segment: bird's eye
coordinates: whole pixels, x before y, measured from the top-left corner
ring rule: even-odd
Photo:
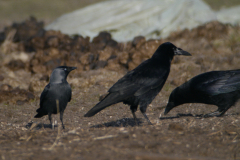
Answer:
[[[67,71],[67,68],[64,68],[65,71]]]

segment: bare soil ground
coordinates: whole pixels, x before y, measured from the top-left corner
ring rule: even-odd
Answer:
[[[186,104],[173,109],[167,116],[163,115],[164,107],[167,103],[169,95],[174,88],[198,74],[213,70],[224,70],[240,68],[240,29],[236,26],[224,25],[217,22],[212,22],[194,29],[176,32],[166,39],[145,41],[144,37],[137,37],[132,42],[120,43],[113,40],[109,34],[103,32],[90,43],[87,37],[76,36],[70,37],[54,31],[45,32],[41,34],[41,24],[33,19],[24,24],[6,29],[2,35],[1,47],[0,100],[0,159],[9,159],[125,159],[148,160],[152,159],[177,160],[191,159],[195,160],[206,159],[240,159],[240,123],[239,116],[240,110],[239,103],[229,109],[223,117],[197,118],[192,115],[208,113],[217,109],[217,107],[203,104]],[[84,118],[83,115],[97,103],[100,96],[105,94],[110,87],[129,70],[133,69],[144,60],[150,57],[158,46],[165,41],[169,41],[192,54],[191,57],[178,56],[174,58],[168,79],[162,90],[147,109],[147,114],[153,125],[149,125],[138,110],[139,125],[135,124],[129,106],[120,103],[107,108],[91,118]],[[34,119],[35,111],[39,106],[39,96],[44,87],[48,82],[49,75],[54,67],[62,64],[77,66],[79,69],[69,74],[68,81],[72,87],[73,93],[72,100],[68,105],[64,114],[64,121],[66,129],[62,130],[61,125],[56,125],[55,129],[50,125],[47,116],[41,119]],[[55,115],[54,119],[60,124],[59,115]],[[23,31],[28,26],[28,32]]]

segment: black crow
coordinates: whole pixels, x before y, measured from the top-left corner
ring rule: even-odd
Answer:
[[[49,115],[50,124],[52,124],[52,121],[51,114],[56,114],[60,111],[60,121],[61,119],[63,129],[65,128],[63,122],[63,113],[66,107],[68,102],[70,102],[72,93],[71,88],[66,79],[67,79],[68,74],[73,70],[77,68],[75,67],[60,66],[56,68],[55,68],[52,73],[50,77],[50,81],[48,85],[46,85],[46,86],[41,94],[40,99],[40,108],[35,111],[38,112],[35,116],[35,118],[39,118],[45,115]],[[56,107],[58,106],[59,108]]]
[[[171,62],[175,54],[176,55],[183,55],[190,56],[191,54],[177,47],[169,42],[167,42],[160,45],[151,58],[143,62],[133,70],[128,72],[125,76],[118,80],[108,91],[109,93],[97,104],[89,111],[83,116],[90,117],[94,115],[105,108],[113,104],[117,103],[122,102],[129,105],[133,115],[135,122],[137,120],[135,113],[137,109],[138,105],[140,105],[140,110],[149,123],[151,124],[145,112],[147,107],[161,90],[169,74]]]
[[[229,108],[235,104],[240,97],[240,70],[231,70],[227,71],[213,71],[204,73],[196,76],[191,79],[185,83],[178,87],[173,90],[169,98],[169,100],[164,113],[165,115],[173,108],[179,105],[186,103],[202,103],[214,105],[218,106],[218,109],[214,112],[205,115],[202,117],[217,116],[222,116]]]

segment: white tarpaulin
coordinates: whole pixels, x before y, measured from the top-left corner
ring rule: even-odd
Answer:
[[[217,19],[216,13],[205,3],[201,0],[117,0],[115,1],[107,1],[88,6],[84,8],[64,15],[44,28],[48,30],[59,30],[63,33],[72,35],[73,34],[79,34],[83,36],[95,37],[101,31],[106,31],[110,32],[115,40],[120,41],[128,41],[139,35],[145,36],[147,39],[152,38],[160,38],[168,36],[173,31],[180,30],[186,28],[190,29],[210,21]]]
[[[240,6],[236,6],[238,7],[234,7],[220,10],[221,11],[216,12],[217,16],[217,20],[218,20],[223,23],[229,23],[234,25],[236,24],[240,24]]]

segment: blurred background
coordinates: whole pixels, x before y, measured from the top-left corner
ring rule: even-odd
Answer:
[[[22,1],[16,0],[0,0],[0,30],[2,30],[4,26],[10,25],[13,22],[19,22],[27,19],[31,15],[35,17],[39,20],[40,20],[44,21],[46,25],[47,24],[63,14],[70,12],[98,2],[105,1],[103,0],[50,0],[52,1],[44,0],[20,0]],[[223,8],[226,8],[231,7],[236,5],[240,5],[240,1],[238,0],[204,0],[206,3],[210,5],[213,10],[219,10]]]
[[[13,22],[19,22],[25,20],[31,16],[33,16],[40,20],[44,21],[47,24],[63,14],[79,9],[91,4],[103,1],[104,0],[50,0],[52,1],[44,0],[20,0],[22,1],[16,0],[0,0],[0,31],[3,27],[4,26],[9,25]]]

